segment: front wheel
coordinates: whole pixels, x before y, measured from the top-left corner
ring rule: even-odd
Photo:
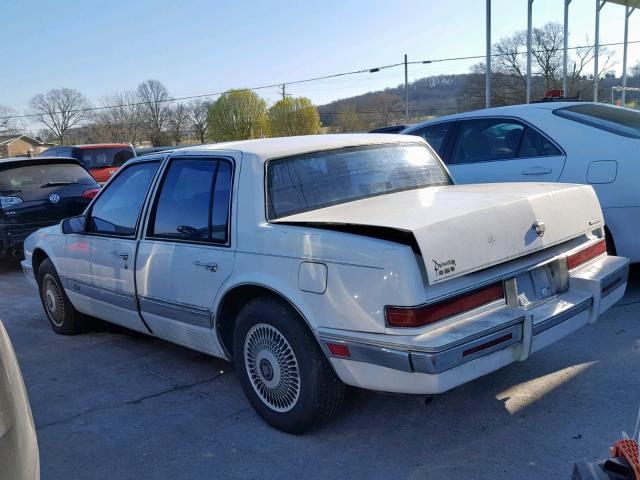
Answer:
[[[344,396],[345,385],[339,380],[300,316],[289,307],[268,297],[262,297],[249,302],[241,311],[238,317],[234,334],[234,361],[243,389],[251,404],[262,418],[273,427],[291,433],[299,434],[316,427],[327,421],[337,410]]]
[[[80,332],[84,329],[86,321],[83,315],[74,308],[66,294],[53,264],[49,259],[45,259],[38,268],[37,277],[38,288],[42,304],[48,319],[52,328],[56,333],[66,335],[72,335]]]

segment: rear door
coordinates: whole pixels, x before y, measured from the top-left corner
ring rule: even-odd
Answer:
[[[564,167],[565,155],[558,145],[537,129],[519,119],[494,117],[488,118],[461,120],[457,127],[455,135],[444,156],[445,161],[456,183],[525,182],[557,182]]]
[[[141,314],[156,336],[211,354],[221,354],[221,349],[213,332],[211,309],[221,286],[231,273],[234,263],[230,223],[232,187],[236,162],[230,157],[172,157],[165,169],[151,208],[144,239],[140,243],[136,276]]]
[[[73,282],[70,288],[90,298],[90,314],[131,329],[149,333],[139,315],[135,293],[135,280],[134,276],[137,245],[136,234],[145,200],[161,161],[159,157],[128,166],[109,184],[92,205],[87,220],[87,232],[82,237],[83,246],[78,254],[82,257],[90,256],[90,283]]]

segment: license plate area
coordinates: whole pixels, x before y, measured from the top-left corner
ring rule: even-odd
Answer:
[[[566,259],[567,258],[563,257],[537,267],[517,275],[515,279],[517,296],[517,306],[526,309],[532,308],[550,298],[567,291],[569,287],[569,277]]]

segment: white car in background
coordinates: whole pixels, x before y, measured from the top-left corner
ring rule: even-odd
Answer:
[[[245,394],[260,415],[273,426],[298,434],[328,419],[341,402],[345,384],[383,391],[423,394],[440,393],[522,359],[596,319],[623,296],[627,283],[628,259],[606,255],[602,213],[592,188],[581,185],[530,184],[454,185],[434,151],[419,137],[369,134],[277,138],[192,147],[130,160],[103,188],[84,214],[30,235],[25,242],[24,274],[36,285],[53,331],[66,335],[80,332],[86,314],[233,361]]]
[[[0,320],[0,480],[38,480],[40,476],[39,453],[35,428],[30,405],[18,362],[8,335]]]
[[[581,183],[593,186],[600,201],[605,218],[609,251],[630,258],[633,263],[640,261],[640,111],[586,102],[543,102],[537,103],[493,108],[446,116],[407,127],[400,133],[424,137],[441,156],[456,182],[460,184],[498,182],[548,182]]]

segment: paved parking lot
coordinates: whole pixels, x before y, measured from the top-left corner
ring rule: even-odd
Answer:
[[[0,315],[13,341],[28,390],[38,432],[43,479],[129,479],[292,478],[406,478],[543,479],[568,478],[574,461],[579,458],[600,459],[623,429],[632,430],[640,399],[640,269],[634,269],[627,296],[598,322],[529,359],[430,400],[420,397],[386,395],[354,390],[338,418],[322,429],[300,438],[279,432],[265,425],[246,402],[230,364],[159,340],[114,327],[100,326],[90,333],[74,337],[57,336],[50,330],[36,295],[15,263],[0,264]]]

